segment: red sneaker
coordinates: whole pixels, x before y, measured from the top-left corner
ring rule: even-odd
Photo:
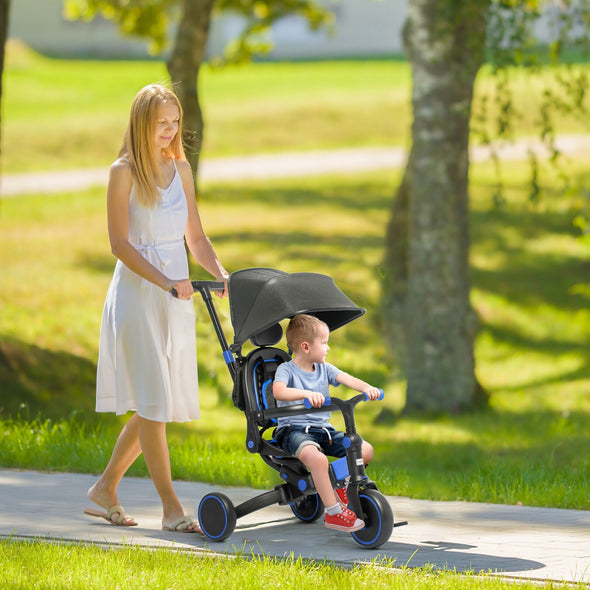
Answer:
[[[343,506],[347,507],[349,502],[348,499],[347,493],[347,489],[344,485],[344,487],[336,488],[334,490],[339,501]]]
[[[328,528],[348,532],[354,532],[360,530],[366,526],[363,520],[357,518],[354,512],[345,507],[343,507],[340,513],[333,515],[325,514],[325,526]]]

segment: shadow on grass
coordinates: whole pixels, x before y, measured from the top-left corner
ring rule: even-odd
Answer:
[[[4,338],[0,341],[0,381],[2,385],[2,398],[0,402],[0,413],[3,417],[29,419],[35,418],[39,415],[51,419],[63,418],[75,413],[83,415],[85,421],[89,415],[94,415],[96,365],[85,358],[61,351],[51,351],[16,339]]]
[[[0,341],[0,382],[2,386],[2,395],[0,399],[0,418],[18,419],[25,421],[39,419],[61,420],[75,416],[76,421],[87,423],[104,422],[108,424],[121,424],[127,417],[117,417],[111,413],[95,413],[96,364],[85,358],[62,351],[52,351],[12,338],[3,337]],[[211,387],[219,389],[218,397],[230,399],[232,389],[227,387],[228,379],[211,377],[208,368],[201,363],[201,381],[206,381]]]
[[[335,178],[331,184],[324,179],[312,181],[306,186],[294,188],[292,179],[290,186],[274,183],[270,186],[252,183],[250,187],[241,185],[224,185],[216,187],[214,197],[207,194],[202,195],[203,200],[214,199],[216,204],[227,204],[234,203],[243,207],[247,204],[256,204],[269,207],[269,213],[274,208],[289,208],[294,206],[312,209],[318,205],[333,204],[335,208],[363,212],[372,209],[378,210],[389,207],[389,203],[393,197],[396,182],[392,180],[391,187],[383,182],[381,177],[381,182],[376,182],[358,180],[354,182]],[[397,172],[394,178],[399,178]]]
[[[497,260],[495,269],[472,268],[472,285],[485,291],[496,294],[519,305],[534,307],[542,305],[554,306],[560,309],[578,309],[587,307],[587,298],[570,292],[572,288],[587,278],[590,267],[590,261],[570,252],[562,238],[575,239],[576,231],[573,225],[573,213],[569,211],[532,211],[523,207],[507,211],[476,211],[471,213],[471,224],[473,253],[482,252]]]
[[[112,275],[115,268],[116,259],[113,255],[89,256],[87,251],[79,256],[77,261],[78,265],[97,274],[106,275]]]

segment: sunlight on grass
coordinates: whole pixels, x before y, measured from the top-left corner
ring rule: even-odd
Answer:
[[[359,563],[350,568],[340,567],[330,562],[319,562],[292,557],[284,559],[243,555],[232,557],[209,556],[188,551],[163,549],[149,549],[133,546],[108,549],[92,545],[85,546],[68,543],[54,544],[41,542],[27,543],[8,540],[0,542],[0,565],[3,571],[3,581],[7,589],[28,587],[33,576],[37,587],[82,589],[125,588],[130,590],[147,588],[172,590],[185,588],[264,589],[278,585],[283,589],[304,590],[315,590],[319,587],[333,590],[370,588],[398,590],[445,589],[531,590],[539,587],[536,581],[512,580],[493,576],[488,572],[468,572],[464,574],[446,570],[438,571],[431,567],[411,569],[401,564],[385,560],[372,563]],[[562,588],[561,584],[548,582],[542,586],[548,590]],[[572,584],[571,588],[582,588],[582,585]]]
[[[206,64],[200,70],[199,85],[206,126],[203,149],[204,158],[228,155],[366,146],[408,146],[411,125],[411,73],[407,63],[399,60],[351,60],[333,62],[255,63],[214,70]],[[3,141],[12,148],[3,153],[3,170],[9,173],[40,170],[106,167],[113,161],[122,141],[132,97],[146,84],[167,81],[168,75],[163,61],[93,61],[49,59],[9,43],[3,86]],[[515,72],[514,79],[515,136],[535,135],[543,84],[555,73],[552,69],[536,75]],[[477,79],[474,109],[477,113],[482,95],[488,94],[489,132],[493,127],[495,113],[493,84],[488,68],[483,68]],[[564,113],[556,116],[555,127],[562,133],[588,132],[587,125]]]
[[[534,208],[527,204],[526,173],[517,165],[505,167],[511,199],[503,209],[494,209],[488,181],[489,165],[481,164],[472,169],[472,301],[480,319],[480,333],[476,343],[477,377],[490,394],[490,409],[465,416],[400,417],[405,385],[381,335],[378,273],[391,195],[400,171],[333,177],[204,185],[200,204],[203,223],[229,270],[255,266],[327,273],[358,304],[368,309],[365,316],[331,335],[331,362],[386,390],[385,401],[359,405],[356,415],[359,431],[377,448],[368,472],[384,493],[422,498],[452,499],[582,508],[588,507],[590,440],[587,432],[589,372],[586,355],[589,321],[587,299],[571,288],[582,280],[588,254],[571,223],[576,211],[569,199],[549,200]],[[21,421],[2,423],[6,439],[18,442],[2,446],[1,465],[99,472],[108,458],[120,421],[92,412],[100,312],[115,262],[108,249],[103,190],[97,189],[82,193],[5,200],[1,208],[0,257],[3,273],[0,305],[9,312],[0,315],[1,378],[8,395],[3,398],[3,415],[21,415]],[[202,421],[169,427],[174,477],[265,488],[278,484],[277,475],[245,449],[245,419],[231,404],[232,382],[202,302],[195,298]],[[228,302],[215,302],[227,337],[232,335]],[[131,468],[132,475],[147,476],[142,458]],[[558,181],[547,173],[547,192],[558,190]],[[192,267],[193,278],[209,278],[200,268]],[[573,172],[582,175],[582,161]]]
[[[375,145],[405,145],[409,127],[409,67],[403,62],[374,61],[340,61],[319,63],[255,63],[218,70],[202,66],[199,83],[206,125],[203,152],[208,157],[225,155]],[[22,49],[8,52],[3,84],[3,141],[12,148],[3,153],[3,169],[8,172],[108,166],[118,153],[124,134],[132,98],[143,85],[168,79],[164,62],[153,61],[97,61],[89,62],[50,59]],[[43,96],[43,108],[40,109],[39,96]]]
[[[587,356],[590,315],[587,274],[590,249],[572,223],[577,214],[588,210],[586,156],[567,161],[567,178],[546,165],[540,166],[541,201],[530,203],[530,173],[527,162],[502,163],[505,205],[494,207],[497,176],[490,162],[471,167],[471,300],[481,325],[475,348],[477,378],[490,395],[490,408],[463,417],[401,417],[405,382],[382,334],[380,268],[391,201],[402,170],[353,175],[203,184],[199,199],[204,226],[229,271],[258,266],[329,274],[354,302],[368,310],[365,316],[331,335],[331,362],[386,390],[384,402],[360,405],[357,412],[359,430],[378,450],[369,472],[385,493],[443,499],[457,499],[587,508],[590,440],[587,430],[590,378]],[[94,413],[94,388],[100,315],[115,262],[108,245],[104,188],[49,196],[37,195],[2,200],[0,211],[0,309],[0,367],[2,428],[17,442],[1,448],[1,465],[101,471],[122,421]],[[258,64],[220,70],[203,69],[202,87],[207,125],[206,156],[369,145],[406,145],[409,127],[409,67],[403,62],[351,62]],[[8,53],[3,137],[11,149],[4,155],[4,171],[108,166],[119,149],[132,95],[146,83],[164,79],[165,68],[158,62],[92,62],[92,77],[87,63],[52,60],[25,51]],[[169,427],[175,477],[263,487],[276,484],[276,475],[244,449],[244,417],[231,404],[232,382],[202,302],[195,299],[202,421]],[[539,78],[518,77],[515,98],[525,113],[516,133],[530,133]],[[216,302],[223,329],[231,341],[232,332],[228,302]],[[490,87],[486,70],[478,77],[477,95]],[[561,131],[581,131],[564,118],[558,122]],[[132,468],[135,475],[147,474],[142,459]],[[193,264],[192,278],[211,278]]]

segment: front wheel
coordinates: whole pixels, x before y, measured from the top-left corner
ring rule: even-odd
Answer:
[[[290,505],[291,509],[296,517],[302,521],[307,522],[312,522],[318,519],[323,514],[323,504],[317,493],[316,494],[305,496],[302,498],[297,500]]]
[[[228,538],[233,532],[235,528],[237,519],[236,511],[229,497],[222,493],[218,492],[214,492],[204,496],[200,502],[198,509],[198,517],[200,526],[204,534],[210,539],[214,541],[222,541]]]
[[[365,527],[358,531],[351,533],[356,542],[366,548],[371,549],[376,548],[388,541],[393,531],[394,521],[393,513],[389,504],[386,499],[379,491],[372,489],[366,489],[359,492],[359,497],[362,509],[365,515]]]

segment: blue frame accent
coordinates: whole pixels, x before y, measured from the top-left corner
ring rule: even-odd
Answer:
[[[234,356],[230,350],[226,350],[224,351],[223,352],[223,357],[227,365],[231,364],[231,363],[235,362]]]
[[[261,392],[256,391],[256,400],[257,408],[261,411],[268,408],[264,394],[265,389],[267,384],[272,382],[272,378],[263,383]],[[256,388],[256,380],[255,378],[256,370],[262,362],[278,362],[274,359],[264,359],[257,362],[253,368],[251,378],[255,388]],[[265,404],[263,408],[261,405],[259,399],[262,399],[264,404]],[[270,421],[275,424],[278,422],[274,418]]]
[[[337,481],[341,481],[345,479],[350,475],[349,472],[346,456],[333,461],[331,464],[335,477]]]

